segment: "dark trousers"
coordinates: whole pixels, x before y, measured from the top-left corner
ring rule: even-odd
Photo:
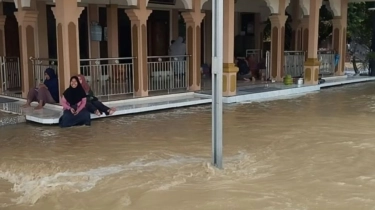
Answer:
[[[27,96],[27,100],[28,100],[31,102],[38,102],[43,101],[43,106],[47,103],[53,104],[56,103],[53,98],[51,94],[47,88],[43,87],[42,88],[36,89],[37,88],[31,89],[30,89]]]
[[[90,112],[86,109],[82,109],[77,115],[73,115],[70,110],[64,110],[62,115],[59,120],[60,127],[64,128],[67,127],[77,126],[84,125],[90,126],[91,124],[91,119]]]
[[[86,104],[86,109],[91,113],[96,114],[94,113],[98,110],[101,114],[104,113],[107,115],[109,115],[109,112],[108,112],[110,108],[106,106],[101,102],[98,100],[88,101]]]

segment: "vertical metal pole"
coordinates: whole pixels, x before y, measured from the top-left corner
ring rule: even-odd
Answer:
[[[212,28],[213,26],[212,35],[212,56],[213,54],[212,63],[212,159],[213,165],[218,168],[222,168],[222,132],[223,124],[222,126],[223,116],[222,91],[223,86],[222,82],[223,78],[223,17],[223,0],[212,0]]]

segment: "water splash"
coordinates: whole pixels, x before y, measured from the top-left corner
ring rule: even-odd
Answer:
[[[128,164],[95,168],[86,171],[74,172],[64,171],[66,172],[59,172],[48,176],[44,176],[41,174],[28,174],[7,170],[0,170],[0,178],[5,180],[13,184],[12,192],[19,194],[21,196],[12,201],[18,204],[26,204],[31,205],[36,203],[41,198],[55,191],[64,190],[62,191],[79,192],[84,192],[90,190],[95,187],[98,182],[106,177],[126,171],[135,171],[141,169],[147,170],[148,167],[168,167],[176,164],[197,163],[204,161],[206,159],[190,157],[177,156],[165,159],[150,161],[145,158],[140,158]]]
[[[21,195],[11,201],[17,204],[33,205],[40,199],[47,195],[57,191],[71,192],[73,193],[89,191],[95,187],[99,181],[108,177],[121,173],[127,173],[136,176],[143,173],[164,169],[165,170],[176,170],[176,175],[165,179],[156,176],[147,183],[139,183],[135,186],[128,187],[139,187],[146,184],[152,187],[154,191],[161,191],[166,190],[184,183],[190,178],[199,177],[208,180],[215,178],[231,176],[233,179],[233,174],[237,174],[238,177],[253,175],[258,171],[255,167],[249,168],[245,166],[255,162],[250,155],[243,151],[235,155],[224,159],[227,167],[223,170],[218,170],[210,164],[208,158],[193,157],[169,154],[169,158],[149,160],[156,157],[151,155],[141,157],[127,164],[121,165],[116,165],[96,168],[84,171],[73,172],[69,171],[59,172],[50,175],[46,175],[39,170],[39,174],[28,174],[13,170],[0,170],[0,178],[5,180],[13,184],[12,192]],[[51,171],[60,170],[57,168]],[[130,200],[125,203],[132,202]]]

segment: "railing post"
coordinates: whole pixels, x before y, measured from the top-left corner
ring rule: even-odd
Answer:
[[[319,69],[319,73],[325,75],[334,75],[335,73],[335,51],[331,50],[320,50],[317,52],[317,56],[320,63]]]
[[[189,82],[189,63],[190,55],[185,56],[148,56],[148,60],[147,64],[149,79],[148,77],[149,83],[149,91],[165,91],[169,94],[175,90],[179,90],[183,89],[190,90],[188,80]]]
[[[285,51],[284,54],[285,59],[284,72],[283,76],[287,75],[291,75],[292,77],[296,77],[303,76],[304,71],[305,53],[302,51]]]
[[[126,95],[131,94],[134,98],[134,90],[133,86],[134,82],[134,69],[133,71],[134,57],[127,58],[109,58],[87,59],[80,59],[81,66],[80,67],[81,73],[85,76],[87,81],[97,97],[107,97],[108,101],[110,96],[119,95]]]
[[[265,60],[266,68],[266,80],[269,80],[271,78],[270,65],[270,51],[267,51],[266,54],[266,62]]]

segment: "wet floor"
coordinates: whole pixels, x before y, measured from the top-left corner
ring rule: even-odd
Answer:
[[[93,126],[68,129],[30,124],[25,124],[0,128],[0,209],[21,210],[94,210],[98,209],[123,210],[144,210],[148,209],[163,210],[225,210],[234,209],[253,210],[354,209],[375,209],[375,128],[375,82],[329,89],[297,98],[257,103],[236,104],[225,107],[224,124],[224,170],[217,170],[210,166],[211,139],[210,122],[211,124],[210,107],[195,107],[151,114],[107,119],[93,122]]]

